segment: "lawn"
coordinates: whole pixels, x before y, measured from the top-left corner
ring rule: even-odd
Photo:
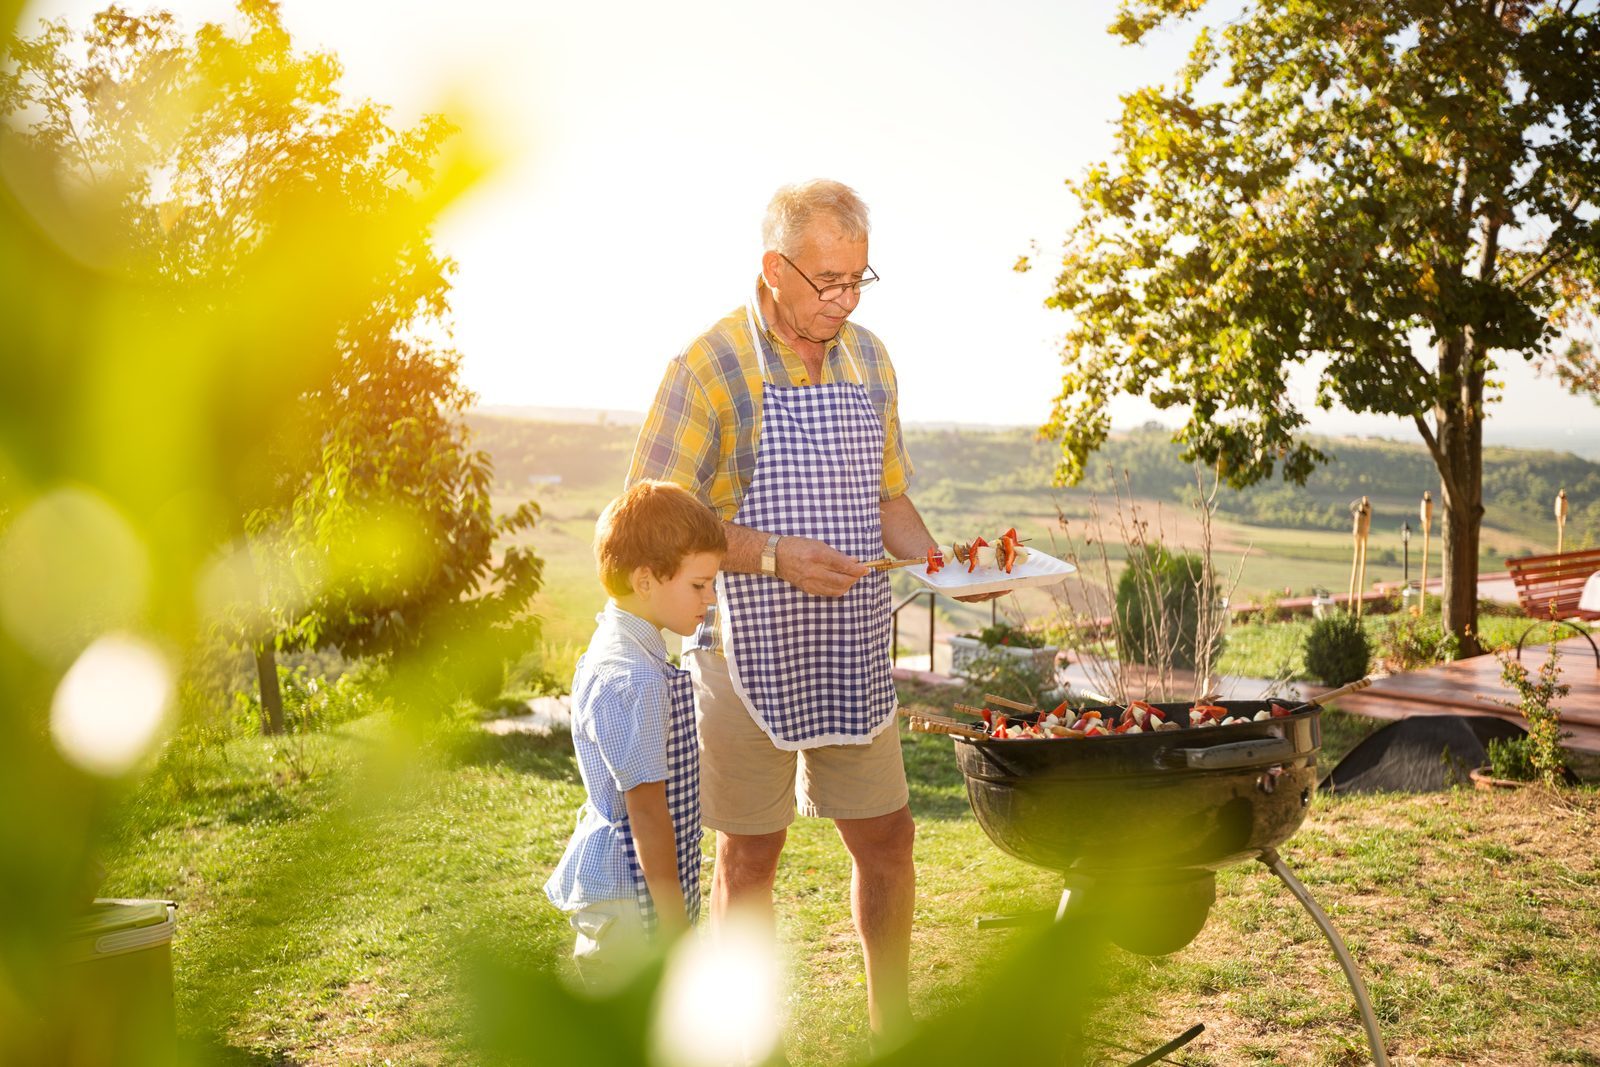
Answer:
[[[385,715],[375,715],[288,743],[239,738],[201,761],[148,777],[107,840],[103,895],[172,897],[182,904],[174,952],[181,1026],[216,1032],[237,1063],[435,1063],[479,1060],[468,1025],[469,998],[458,975],[485,940],[522,967],[561,969],[569,931],[537,890],[565,841],[582,791],[566,737],[488,736],[462,722],[407,739]],[[1363,968],[1396,1063],[1600,1063],[1600,955],[1592,937],[1600,922],[1600,794],[1583,791],[1316,799],[1305,827],[1282,851],[1340,927]],[[1338,966],[1308,919],[1264,868],[1223,871],[1213,918],[1194,945],[1167,959],[1114,955],[1099,973],[1115,999],[1098,1010],[1095,1033],[1144,1048],[1203,1020],[1208,1032],[1178,1058],[1188,1064],[1360,1062],[1364,1041]],[[1007,1013],[1040,997],[1088,995],[1077,988],[994,989],[994,964],[1028,934],[974,930],[974,917],[1047,909],[1058,892],[1052,876],[1001,855],[972,821],[947,738],[904,736],[919,837],[914,999],[924,1018],[955,1007],[1005,1026]],[[864,1001],[858,952],[845,901],[848,864],[830,825],[803,819],[794,828],[776,891],[791,972],[786,1051],[793,1064],[841,1063],[863,1051]],[[1329,713],[1329,743],[1345,747],[1357,736]]]
[[[1306,637],[1315,622],[1308,617],[1273,621],[1232,622],[1226,633],[1226,644],[1217,668],[1222,674],[1239,677],[1316,681],[1306,671],[1303,656]],[[1533,620],[1511,608],[1498,606],[1492,611],[1480,611],[1477,630],[1481,644],[1490,649],[1511,647],[1534,624]],[[1406,617],[1399,614],[1365,614],[1362,622],[1373,648],[1373,669],[1383,667],[1386,633],[1405,624]],[[1546,630],[1530,639],[1530,644],[1544,643]],[[1439,618],[1433,614],[1429,619],[1436,626]]]

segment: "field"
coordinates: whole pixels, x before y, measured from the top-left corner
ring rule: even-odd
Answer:
[[[462,722],[409,737],[381,713],[287,743],[240,738],[175,778],[168,769],[148,778],[109,840],[103,895],[170,896],[182,905],[174,949],[181,1025],[188,1032],[214,1031],[226,1061],[255,1064],[433,1064],[492,1060],[471,1021],[486,1003],[472,976],[484,970],[483,944],[511,975],[564,966],[569,931],[537,889],[561,850],[582,792],[566,735],[491,737]],[[1556,795],[1535,790],[1510,798],[1476,792],[1315,800],[1306,825],[1282,851],[1341,929],[1368,980],[1394,1063],[1600,1064],[1600,946],[1600,793],[1586,789]],[[1096,1036],[1146,1049],[1200,1020],[1207,1034],[1176,1059],[1183,1064],[1359,1064],[1365,1044],[1342,975],[1321,937],[1282,886],[1255,866],[1224,870],[1212,919],[1195,943],[1171,958],[1147,959],[1114,951],[1089,977],[1054,971],[999,980],[995,969],[1034,935],[974,930],[973,918],[1047,910],[1060,888],[1051,876],[998,853],[971,819],[947,739],[904,736],[919,838],[913,997],[923,1020],[952,1015],[953,1034],[1049,1033],[1054,998],[1090,999]],[[847,858],[828,824],[802,819],[793,829],[777,889],[788,975],[786,1053],[795,1065],[846,1063],[864,1054],[864,992],[845,896]],[[559,1048],[562,1010],[600,1017],[551,987],[506,985],[497,993]],[[636,1008],[601,1008],[616,1034],[591,1034],[590,1063],[633,1063],[619,1048]],[[1330,717],[1329,744],[1341,748],[1356,737]],[[924,1064],[961,1063],[956,1045]]]
[[[1069,580],[1076,610],[1102,614],[1107,603],[1105,553],[1113,581],[1123,557],[1115,480],[1102,473],[1093,487],[1067,490],[1052,487],[1049,447],[1018,431],[910,430],[906,442],[918,469],[911,494],[935,535],[947,541],[1013,523],[1043,549],[1079,563],[1082,576]],[[564,682],[605,598],[594,578],[590,548],[594,519],[622,484],[637,428],[602,422],[572,424],[474,416],[473,432],[496,460],[496,508],[508,509],[531,497],[543,508],[543,520],[529,539],[546,562],[546,583],[537,605],[545,621],[541,662],[550,676]],[[1317,587],[1343,591],[1349,584],[1351,543],[1347,525],[1335,529],[1263,525],[1224,511],[1212,527],[1216,566],[1235,586],[1229,596],[1235,602],[1253,601],[1264,592],[1306,594]],[[1180,492],[1192,472],[1155,450],[1161,444],[1146,435],[1122,442],[1159,469],[1140,469],[1127,474],[1123,513],[1143,519],[1170,546],[1199,550],[1201,526]],[[1494,506],[1482,533],[1482,571],[1500,570],[1505,556],[1551,549],[1521,511]],[[1375,526],[1369,549],[1368,581],[1400,581],[1404,573],[1397,504],[1390,503],[1394,521]],[[994,608],[1002,617],[1044,625],[1063,621],[1069,606],[1039,592],[1003,598]],[[939,635],[963,632],[988,622],[992,608],[967,606],[941,598],[937,606]],[[1415,464],[1415,449],[1373,445],[1349,462],[1367,483],[1398,454]],[[905,618],[902,647],[924,652],[927,609],[918,604]],[[1308,522],[1331,506],[1332,487],[1300,496]],[[1223,493],[1218,499],[1237,513],[1250,510],[1251,493]],[[1574,478],[1600,466],[1565,456],[1561,471]],[[920,586],[913,577],[892,576],[897,602]],[[1430,570],[1439,573],[1439,528],[1435,523]],[[1420,535],[1412,541],[1411,574],[1420,568]],[[1587,527],[1572,526],[1568,537],[1589,536]],[[1543,454],[1519,452],[1517,462],[1527,463]],[[1289,490],[1277,485],[1258,492],[1281,495]]]

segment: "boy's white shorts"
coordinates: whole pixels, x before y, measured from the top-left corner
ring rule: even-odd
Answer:
[[[598,991],[610,991],[627,983],[638,971],[650,953],[638,900],[629,898],[602,901],[590,904],[570,915],[569,922],[577,934],[572,958],[585,985]]]

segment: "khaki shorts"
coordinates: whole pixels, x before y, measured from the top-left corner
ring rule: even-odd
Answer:
[[[823,746],[796,752],[777,748],[733,690],[725,658],[716,652],[698,651],[687,656],[693,674],[698,727],[703,824],[709,828],[733,834],[758,835],[781,831],[793,822],[797,808],[802,815],[834,819],[872,818],[893,813],[908,804],[908,793],[898,731],[892,722],[868,744]]]

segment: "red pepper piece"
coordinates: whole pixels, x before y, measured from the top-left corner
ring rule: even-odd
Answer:
[[[1293,714],[1290,709],[1284,707],[1274,702],[1270,706],[1270,711],[1271,717],[1276,718],[1289,717]]]
[[[998,735],[1003,734],[1007,727],[1007,717],[1003,714],[998,714],[995,719],[993,728],[993,732]]]
[[[976,570],[977,559],[977,548],[987,546],[988,542],[980,536],[974,539],[968,547],[968,566],[969,574]]]

